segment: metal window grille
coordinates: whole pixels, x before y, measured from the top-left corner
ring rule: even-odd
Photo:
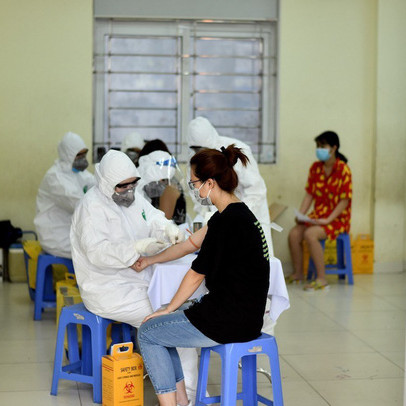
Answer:
[[[95,91],[94,138],[95,162],[100,158],[100,149],[119,148],[125,135],[133,131],[141,133],[146,140],[160,138],[180,160],[186,160],[188,156],[186,136],[188,122],[194,117],[203,116],[209,119],[221,135],[236,138],[248,144],[259,162],[276,162],[276,54],[275,27],[273,23],[208,23],[192,21],[172,22],[144,22],[104,20],[96,20],[94,65]]]

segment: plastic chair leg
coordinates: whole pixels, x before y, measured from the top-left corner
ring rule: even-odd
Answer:
[[[352,259],[350,241],[349,235],[348,234],[344,237],[346,238],[346,242],[344,245],[344,249],[343,249],[345,257],[346,266],[348,279],[348,284],[352,285],[354,284],[353,277],[353,270]]]
[[[77,330],[77,325],[75,324],[68,324],[66,327],[67,332],[68,352],[68,359],[70,364],[72,364],[80,361]]]
[[[268,351],[271,369],[272,386],[273,396],[273,406],[283,406],[283,396],[281,380],[279,360],[277,344],[275,338],[267,345],[269,346]]]
[[[65,325],[61,323],[58,327],[57,338],[56,343],[53,374],[51,389],[51,395],[56,396],[58,391],[59,374],[62,370],[62,366],[64,349]]]
[[[251,355],[249,356],[245,356],[241,358],[242,366],[242,380],[243,402],[243,406],[257,406],[257,379],[256,375],[257,367],[257,359],[256,355]]]
[[[92,333],[90,329],[87,325],[82,325],[82,350],[81,354],[82,360],[82,374],[91,376],[93,372],[93,361],[92,357],[93,349],[91,340],[92,336]]]
[[[123,322],[122,327],[123,342],[131,342],[132,340],[132,334],[133,328],[131,325],[125,324]]]
[[[42,316],[43,302],[44,294],[45,274],[49,271],[50,267],[42,266],[41,262],[41,258],[39,256],[37,268],[36,285],[35,303],[34,308],[34,320],[42,320]]]
[[[210,349],[202,348],[201,351],[198,380],[196,398],[196,403],[203,402],[205,395],[207,387],[210,358]]]
[[[102,324],[98,324],[98,331],[93,331],[91,335],[92,349],[92,362],[93,366],[92,371],[94,381],[93,386],[93,399],[94,403],[102,403],[102,371],[101,373],[102,356],[105,355],[106,343],[106,330],[103,331]]]
[[[231,357],[223,357],[222,362],[222,375],[221,398],[221,406],[227,406],[236,404],[237,396],[237,390],[238,368],[238,360],[236,360]]]

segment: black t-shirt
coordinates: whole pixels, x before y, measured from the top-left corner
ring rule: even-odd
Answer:
[[[269,252],[263,231],[258,221],[252,213],[244,203],[231,203],[221,212],[216,212],[209,221],[207,233],[197,258],[193,262],[191,268],[196,272],[205,275],[206,288],[210,291],[201,300],[185,310],[185,314],[192,324],[206,336],[219,343],[244,342],[257,338],[261,332],[269,283]]]

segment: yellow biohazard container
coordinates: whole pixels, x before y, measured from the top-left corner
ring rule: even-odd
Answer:
[[[42,253],[42,248],[39,241],[33,240],[27,240],[23,242],[23,247],[24,251],[28,254],[28,281],[30,289],[36,289],[36,279],[38,256]],[[56,289],[55,283],[60,280],[64,280],[67,269],[66,265],[60,264],[53,264],[52,267],[53,271],[53,275],[54,287]]]
[[[369,234],[358,234],[354,241],[352,254],[353,262],[353,274],[368,274],[373,273],[374,263],[374,242],[371,238]]]
[[[59,318],[63,306],[70,306],[74,304],[81,303],[82,301],[79,290],[76,283],[76,279],[75,275],[67,272],[65,274],[65,279],[60,281],[56,282],[56,327],[58,330]],[[79,347],[81,347],[82,339],[82,326],[78,324],[77,327],[77,334]],[[65,348],[68,349],[67,336],[65,332],[65,337],[64,342]]]
[[[116,344],[112,346],[111,355],[107,355],[102,358],[102,402],[103,406],[143,406],[144,391],[143,382],[143,362],[142,357],[138,354],[133,352],[133,342],[125,342],[127,343]]]
[[[83,302],[82,301],[79,290],[77,286],[76,279],[75,275],[67,272],[65,274],[65,279],[60,281],[56,282],[56,314],[57,328],[62,307],[67,306]]]

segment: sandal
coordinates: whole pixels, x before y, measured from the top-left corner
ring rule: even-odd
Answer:
[[[293,275],[288,275],[290,276],[285,277],[285,283],[288,284],[299,284],[303,282],[303,280],[301,279],[295,278],[291,276]]]
[[[323,290],[328,291],[330,287],[328,283],[324,284],[322,284],[317,280],[311,282],[310,283],[305,285],[303,289],[306,291],[308,291],[312,292],[318,290]]]

